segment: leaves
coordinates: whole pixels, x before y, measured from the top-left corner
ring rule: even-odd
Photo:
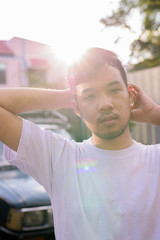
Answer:
[[[120,27],[130,30],[128,31],[133,31],[132,27],[129,20],[131,15],[134,14],[134,11],[140,11],[142,18],[142,29],[138,39],[135,40],[131,45],[131,62],[136,59],[140,63],[139,67],[142,68],[153,66],[156,66],[160,64],[160,0],[120,0],[119,5],[117,9],[113,11],[111,15],[101,19],[100,22],[107,27]],[[118,41],[118,37],[114,42]],[[138,65],[136,63],[136,68]]]

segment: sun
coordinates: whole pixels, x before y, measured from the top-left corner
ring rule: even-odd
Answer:
[[[53,45],[51,46],[53,53],[58,60],[64,62],[67,66],[74,62],[75,61],[82,57],[85,52],[87,48],[88,47],[81,46],[77,46],[73,44],[74,45],[68,45],[64,44],[66,45]]]

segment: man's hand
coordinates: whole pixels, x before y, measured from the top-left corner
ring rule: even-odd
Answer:
[[[129,84],[129,87],[130,97],[133,98],[133,105],[131,108],[131,120],[141,122],[146,122],[151,124],[160,125],[160,106],[153,101],[141,88],[134,84]]]

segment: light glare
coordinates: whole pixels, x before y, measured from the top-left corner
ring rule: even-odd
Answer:
[[[80,58],[81,58],[84,53],[86,49],[85,47],[81,47],[69,46],[71,47],[63,46],[52,46],[53,52],[54,53],[56,58],[60,61],[64,62],[67,66],[68,65],[72,63]]]

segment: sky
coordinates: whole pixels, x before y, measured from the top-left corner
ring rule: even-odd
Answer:
[[[1,10],[0,19],[0,40],[8,40],[14,37],[19,37],[51,45],[54,53],[61,59],[65,61],[71,61],[82,53],[87,47],[102,47],[116,52],[124,63],[127,63],[129,59],[129,49],[130,43],[139,35],[140,21],[137,21],[138,15],[131,19],[130,18],[135,30],[135,34],[130,34],[126,31],[119,30],[116,28],[111,28],[107,29],[98,21],[103,17],[109,14],[118,6],[118,0],[0,0],[0,6]],[[113,44],[117,34],[119,34],[124,38],[117,45]]]

